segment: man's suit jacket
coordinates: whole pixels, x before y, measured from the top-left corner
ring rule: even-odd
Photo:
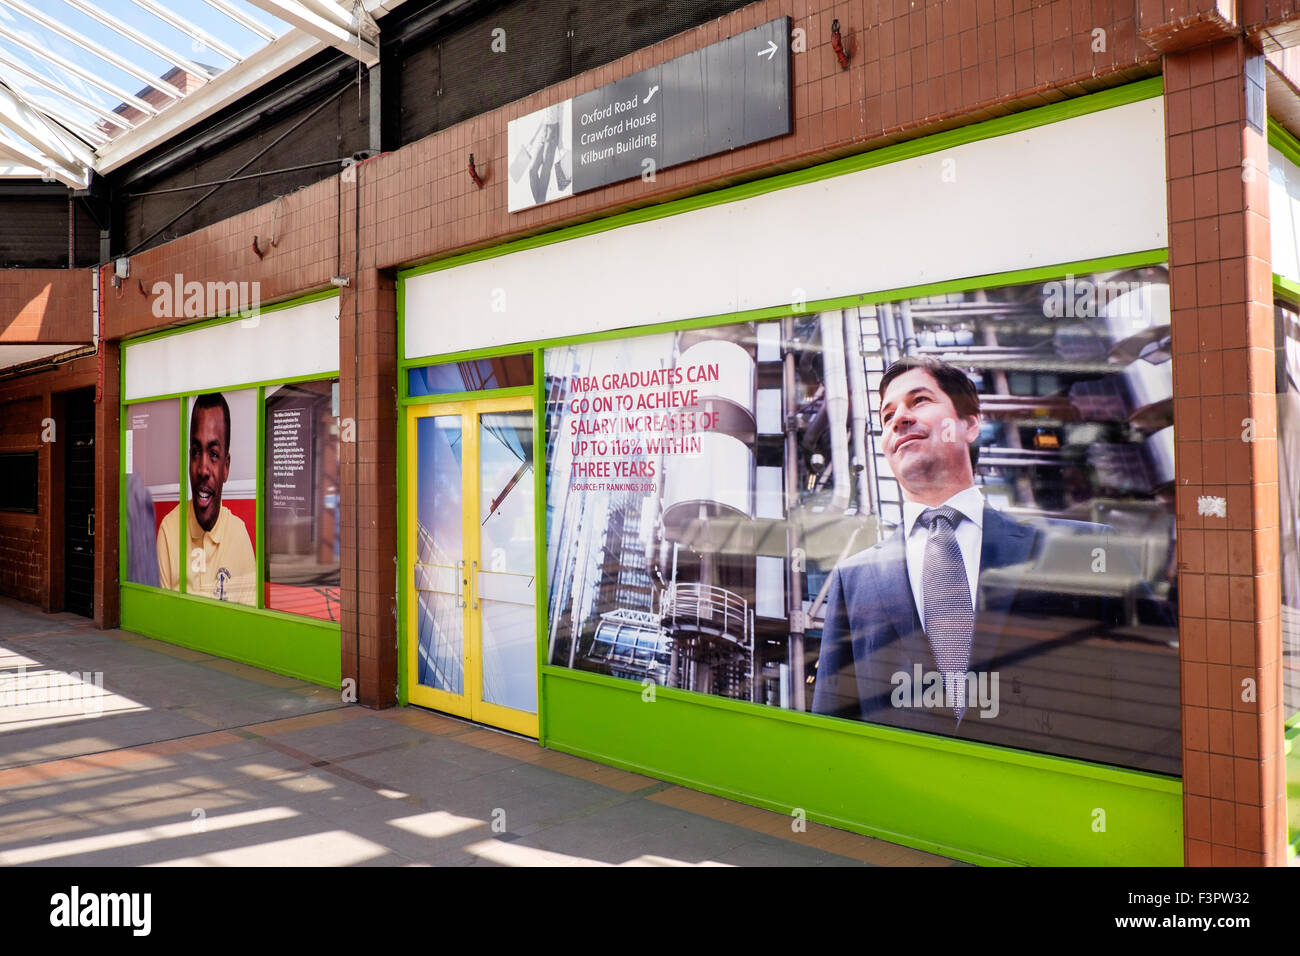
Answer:
[[[897,707],[898,675],[932,674],[939,671],[919,618],[909,581],[902,527],[890,538],[840,563],[831,574],[812,710],[817,713],[1032,750],[1170,772],[1179,772],[1177,653],[1169,647],[1169,633],[1157,627],[1120,634],[1135,601],[1152,597],[1131,557],[1112,547],[1102,577],[1089,577],[1097,568],[1084,562],[1074,577],[1061,574],[1060,561],[1074,567],[1106,547],[1113,533],[1107,526],[1079,522],[1023,523],[986,506],[984,512],[970,672],[997,677],[997,716],[981,717],[979,708],[968,709],[959,723],[950,707],[912,706],[909,693]]]

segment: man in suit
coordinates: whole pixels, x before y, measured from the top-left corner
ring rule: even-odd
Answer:
[[[1082,522],[1021,522],[988,507],[973,480],[980,423],[979,396],[962,371],[934,359],[907,357],[891,365],[880,383],[882,450],[904,494],[903,523],[892,537],[841,562],[831,573],[812,710],[818,713],[1028,749],[1164,770],[1177,753],[1177,658],[1165,641],[1147,641],[1111,633],[1136,621],[1135,602],[1151,596],[1134,562],[1119,548],[1109,548],[1110,528]],[[1152,691],[1153,702],[1126,699],[1126,670],[1149,664],[1174,691]],[[1134,649],[1150,658],[1125,656]]]

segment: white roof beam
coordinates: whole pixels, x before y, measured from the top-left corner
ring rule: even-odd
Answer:
[[[183,33],[199,40],[206,46],[234,64],[241,62],[242,57],[229,46],[189,22],[179,15],[165,8],[153,0],[131,0],[135,5],[145,10]]]
[[[125,24],[94,6],[86,0],[64,0],[64,2],[151,53],[179,68],[205,83],[217,75],[211,71]]]
[[[190,93],[180,102],[129,132],[116,137],[98,150],[97,171],[106,174],[138,158],[148,151],[287,72],[321,51],[324,45],[317,37],[297,29],[291,30],[247,57],[243,62],[227,70],[203,88]],[[370,15],[387,13],[402,5],[405,0],[363,0],[364,10]],[[63,0],[80,9],[88,0]],[[346,51],[355,56],[356,45]]]
[[[94,156],[83,144],[67,138],[51,127],[45,118],[18,94],[0,83],[0,117],[12,130],[54,162],[74,173],[83,173],[94,164]]]
[[[225,0],[205,0],[206,3],[268,42],[277,39],[276,34],[268,27],[246,13]]]
[[[322,44],[315,38],[299,31],[291,31],[278,40],[262,48],[206,86],[189,94],[163,114],[144,123],[130,133],[119,136],[100,150],[96,168],[103,175],[137,157],[246,95],[253,90],[305,61],[322,50]]]
[[[44,104],[29,97],[29,103],[57,125],[62,127],[73,134],[96,148],[108,141],[110,137],[100,130],[89,127],[69,117],[65,114],[51,109]]]
[[[37,56],[81,78],[87,82],[107,92],[111,95],[149,115],[156,115],[159,111],[157,107],[109,82],[56,53],[33,44],[29,38],[25,38],[0,24],[0,35]]]
[[[22,96],[30,107],[54,124],[95,147],[109,140],[112,135],[100,128],[88,125],[84,118],[71,112],[64,103],[51,102],[43,96],[37,96],[35,90],[17,90],[17,95]],[[16,89],[12,84],[8,84],[11,90]]]
[[[92,112],[123,130],[133,129],[136,125],[118,114],[65,88],[59,86],[53,81],[41,76],[15,60],[0,48],[0,63],[20,74],[43,88]]]
[[[82,179],[74,176],[57,164],[50,162],[49,158],[5,137],[0,136],[0,155],[39,171],[41,178],[51,177],[73,189],[86,189],[89,181],[88,173]]]
[[[297,4],[306,8],[329,20],[344,30],[351,31],[353,27],[352,18],[344,9],[329,0],[294,0]]]
[[[363,37],[348,27],[340,26],[330,19],[294,0],[248,0],[255,6],[319,39],[323,43],[330,45],[360,60],[368,66],[373,66],[379,62],[379,51],[376,43]]]
[[[157,77],[151,76],[148,71],[126,60],[92,40],[69,28],[20,0],[0,0],[0,2],[63,38],[130,75],[134,76],[157,89],[173,99],[178,99],[184,95],[182,91]]]

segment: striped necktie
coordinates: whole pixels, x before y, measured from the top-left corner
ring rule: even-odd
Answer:
[[[969,670],[974,627],[974,613],[968,576],[955,531],[963,516],[956,508],[944,506],[925,510],[917,520],[929,531],[924,556],[922,592],[925,612],[924,628],[944,684],[945,702],[951,702],[959,724],[966,708],[967,694],[965,676]]]

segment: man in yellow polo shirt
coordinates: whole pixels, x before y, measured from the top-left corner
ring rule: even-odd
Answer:
[[[189,481],[192,507],[184,509],[187,518],[188,544],[183,553],[186,558],[186,592],[219,600],[256,606],[256,567],[254,550],[244,523],[221,504],[222,491],[230,470],[230,416],[228,404],[220,393],[208,393],[197,397],[191,415],[189,461]],[[176,590],[178,586],[179,517],[183,507],[179,505],[162,520],[156,541],[160,587]]]

